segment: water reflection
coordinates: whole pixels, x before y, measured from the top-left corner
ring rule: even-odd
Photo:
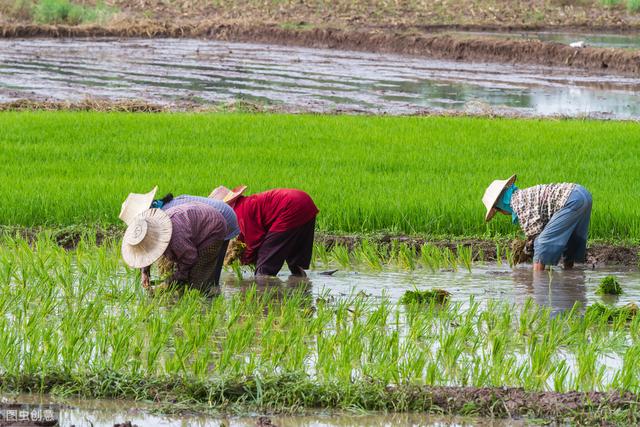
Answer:
[[[553,316],[572,309],[577,302],[583,307],[587,306],[586,276],[584,270],[576,269],[571,270],[533,271],[529,269],[518,268],[514,270],[512,277],[515,282],[523,285],[526,290],[525,296],[530,296],[538,305],[542,306],[549,307]]]
[[[339,298],[359,293],[367,295],[374,299],[387,298],[395,304],[407,290],[441,288],[451,292],[451,301],[467,304],[471,295],[482,304],[493,298],[510,303],[522,304],[529,298],[533,298],[538,304],[550,307],[555,314],[569,309],[577,302],[585,306],[604,300],[595,292],[601,279],[608,275],[616,275],[625,292],[612,303],[619,306],[636,302],[640,299],[640,272],[633,270],[616,270],[609,268],[593,270],[582,266],[573,270],[563,270],[556,266],[551,273],[534,274],[530,266],[519,266],[513,269],[507,265],[486,264],[474,266],[471,271],[460,269],[456,271],[431,271],[427,269],[419,269],[412,271],[385,270],[377,272],[340,270],[331,276],[321,274],[323,270],[332,266],[318,266],[319,271],[310,271],[307,279],[291,278],[287,274],[266,280],[258,280],[257,287],[260,292],[275,292],[274,298],[281,298],[288,293],[301,291],[316,298],[321,295]],[[253,286],[255,280],[247,270],[244,279],[240,282],[234,274],[224,272],[221,292],[228,296],[241,292],[245,292]]]

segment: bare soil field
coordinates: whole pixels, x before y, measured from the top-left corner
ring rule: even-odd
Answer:
[[[595,29],[600,28],[625,30],[640,26],[640,16],[632,3],[591,0],[537,0],[522,2],[511,0],[433,0],[399,0],[395,1],[379,0],[336,0],[283,0],[279,1],[259,0],[230,1],[212,0],[134,0],[72,0],[72,4],[77,4],[85,8],[99,7],[106,11],[93,18],[105,24],[127,23],[140,25],[144,23],[165,24],[170,23],[177,26],[194,25],[212,21],[231,24],[278,24],[284,27],[330,27],[346,29],[364,29],[415,28],[425,30],[444,27],[487,29],[532,29],[583,28]],[[0,4],[0,21],[19,23],[29,23],[43,20],[39,13],[40,0],[3,0]],[[63,16],[67,22],[79,18],[72,16]]]

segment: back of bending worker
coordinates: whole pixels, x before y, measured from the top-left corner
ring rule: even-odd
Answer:
[[[152,207],[161,209],[165,211],[168,209],[187,203],[193,202],[204,203],[218,210],[224,216],[228,230],[227,234],[220,250],[219,255],[215,263],[214,276],[214,281],[217,286],[219,284],[221,272],[224,262],[225,255],[228,249],[229,241],[235,238],[240,234],[240,230],[235,212],[228,204],[220,200],[205,197],[185,195],[181,195],[174,198],[170,193],[160,199],[153,200]]]
[[[575,262],[584,262],[586,257],[586,249],[592,206],[592,196],[582,185],[570,183],[547,184],[521,189],[515,187],[516,174],[508,179],[493,181],[486,191],[482,199],[487,211],[485,220],[490,221],[497,212],[511,216],[513,224],[519,224],[528,239],[534,241],[534,270],[544,270],[546,265],[556,265],[563,255],[565,268],[572,268]]]
[[[242,196],[247,186],[243,186],[230,190],[222,186],[215,189],[209,197],[224,201],[232,207],[237,215],[240,232],[238,240],[246,244],[246,248],[241,256],[241,263],[246,264],[256,264],[255,275],[260,276],[276,276],[286,261],[291,273],[296,276],[306,276],[305,269],[309,268],[312,254],[316,216],[319,211],[310,196],[301,190],[291,189],[275,189],[248,196]]]
[[[221,212],[208,204],[197,202],[186,202],[166,209],[148,208],[153,199],[154,189],[151,193],[143,194],[132,193],[123,204],[120,217],[128,226],[122,244],[122,254],[126,263],[132,267],[142,269],[142,283],[145,288],[150,286],[150,266],[163,255],[174,265],[172,274],[165,282],[186,285],[208,292],[217,282],[217,262],[224,241],[229,233],[227,222]]]

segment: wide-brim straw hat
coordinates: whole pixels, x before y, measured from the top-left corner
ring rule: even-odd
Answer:
[[[491,183],[486,190],[484,194],[482,199],[483,203],[487,209],[487,212],[485,217],[485,221],[490,221],[497,212],[495,205],[501,195],[503,191],[516,181],[516,174],[505,180],[496,180]]]
[[[224,186],[220,186],[213,190],[209,196],[210,198],[223,201],[229,204],[234,201],[243,194],[247,187],[246,185],[242,185],[230,190]]]
[[[159,209],[149,209],[139,214],[131,220],[124,235],[121,250],[124,261],[130,266],[134,268],[142,268],[150,265],[163,255],[170,242],[172,231],[172,222],[168,215],[163,211]]]
[[[128,225],[137,215],[149,209],[150,208],[156,194],[158,187],[156,186],[149,192],[144,194],[136,193],[130,193],[127,198],[122,204],[121,211],[118,217]]]

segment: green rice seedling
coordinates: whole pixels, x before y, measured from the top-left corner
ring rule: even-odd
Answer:
[[[471,246],[457,245],[456,251],[457,255],[458,263],[466,268],[468,272],[471,272],[473,256]]]
[[[428,304],[432,303],[441,304],[446,304],[448,301],[451,295],[448,291],[440,289],[434,289],[421,291],[417,289],[411,291],[406,291],[400,301],[403,304]]]
[[[611,275],[605,277],[601,280],[595,294],[602,295],[619,295],[623,293],[622,287],[620,285],[616,277]]]
[[[330,261],[329,260],[329,253],[326,246],[322,243],[314,243],[313,250],[313,257],[314,267],[319,265],[328,266]]]
[[[499,242],[496,242],[496,261],[498,266],[502,266],[503,259],[502,256],[502,250],[501,246]]]
[[[241,281],[243,278],[243,273],[242,266],[240,262],[241,261],[237,259],[232,262],[230,266],[232,270],[236,276],[237,279]]]
[[[354,258],[361,264],[365,265],[372,270],[378,271],[382,270],[382,257],[376,245],[369,241],[365,239],[354,249],[353,254]]]
[[[416,266],[416,262],[417,256],[416,252],[413,247],[404,242],[399,244],[394,241],[391,250],[391,257],[395,263],[399,268],[406,269],[411,271],[415,270]]]
[[[443,257],[441,252],[436,246],[428,244],[424,244],[421,248],[421,259],[422,263],[426,266],[433,272],[435,272],[439,270],[443,264]]]
[[[351,263],[351,259],[348,248],[346,246],[339,244],[335,244],[331,249],[331,256],[332,260],[345,269],[350,267]]]

